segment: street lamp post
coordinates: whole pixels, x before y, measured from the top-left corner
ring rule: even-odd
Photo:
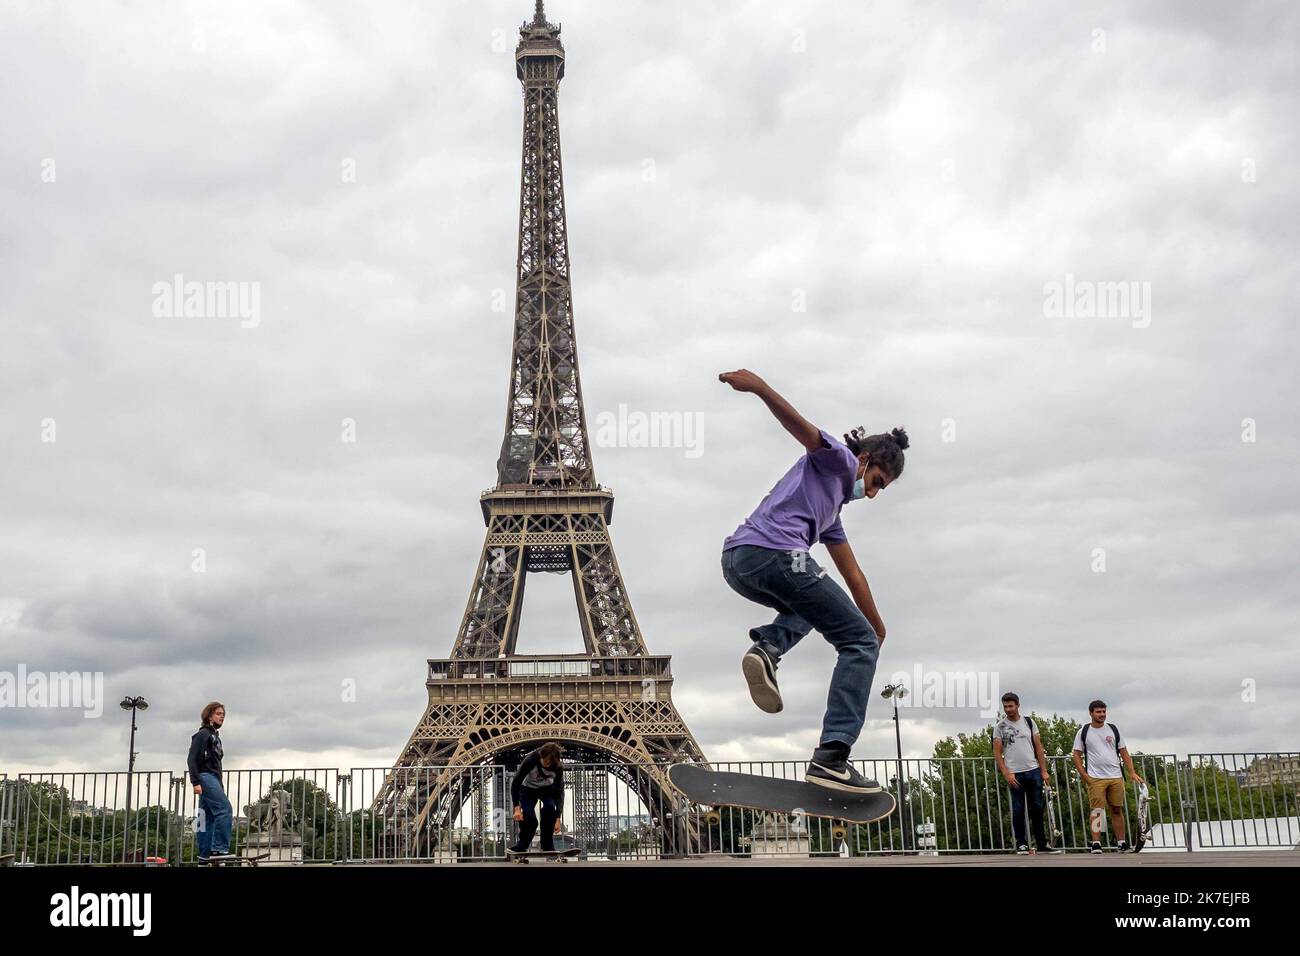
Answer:
[[[124,855],[123,862],[127,862],[131,851],[132,821],[132,791],[134,764],[137,755],[135,749],[135,737],[137,728],[136,717],[137,710],[146,710],[149,706],[146,700],[140,696],[132,697],[127,695],[120,703],[121,709],[131,712],[131,724],[126,795],[126,824],[124,838]]]
[[[901,747],[901,734],[898,709],[898,701],[906,697],[910,691],[901,682],[896,684],[887,684],[880,695],[892,703],[896,735],[897,770],[896,775],[896,796],[899,808],[901,833],[904,853],[908,850],[908,842],[911,823]]]

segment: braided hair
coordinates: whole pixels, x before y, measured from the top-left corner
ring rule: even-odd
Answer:
[[[910,442],[905,430],[899,426],[886,433],[871,435],[865,435],[865,428],[860,426],[844,436],[845,444],[856,456],[865,451],[869,453],[871,464],[881,466],[894,479],[900,477],[903,471],[905,461],[904,450],[909,447]]]

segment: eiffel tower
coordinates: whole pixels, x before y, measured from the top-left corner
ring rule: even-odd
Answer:
[[[469,799],[480,819],[488,803],[486,778],[472,769],[488,765],[517,766],[524,753],[550,739],[562,743],[568,762],[603,766],[576,771],[574,809],[607,807],[606,773],[624,780],[657,818],[670,815],[672,797],[666,779],[666,764],[704,757],[671,700],[670,657],[650,655],[631,607],[609,534],[614,495],[595,481],[579,377],[571,298],[557,97],[565,62],[559,27],[546,21],[542,0],[537,0],[533,19],[521,26],[515,61],[524,96],[524,113],[515,322],[504,439],[497,463],[497,483],[480,501],[487,532],[462,621],[449,659],[428,660],[428,707],[371,807],[390,821],[401,819],[407,840],[429,847]],[[585,651],[578,655],[521,655],[516,652],[526,577],[534,571],[571,574]],[[606,821],[578,820],[578,830],[601,831]],[[686,831],[665,826],[666,844]],[[500,810],[500,781],[492,801]]]

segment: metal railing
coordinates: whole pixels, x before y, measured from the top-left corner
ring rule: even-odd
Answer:
[[[724,807],[706,815],[711,842],[703,845],[712,851],[736,855],[771,856],[777,855],[844,856],[899,854],[1001,853],[1015,850],[1011,792],[991,758],[905,759],[902,763],[903,787],[899,793],[899,762],[895,759],[854,761],[862,774],[877,780],[896,798],[897,808],[890,818],[866,825],[843,824],[821,818],[804,816],[775,820],[759,811]],[[1091,844],[1091,807],[1068,756],[1048,758],[1049,778],[1054,794],[1052,819],[1044,821],[1048,842],[1063,851],[1085,851]],[[1151,786],[1152,821],[1177,819],[1180,806],[1176,759],[1171,755],[1136,755],[1135,767]],[[713,763],[715,769],[789,779],[802,779],[806,764],[802,761]],[[1149,846],[1155,849],[1184,849],[1184,839],[1169,829],[1154,828]],[[1126,788],[1125,833],[1131,843],[1137,822],[1136,794],[1131,786]]]
[[[1192,753],[1182,768],[1190,817],[1189,846],[1208,849],[1242,849],[1279,846],[1294,847],[1300,842],[1300,752],[1257,752],[1253,753]]]
[[[512,769],[497,765],[353,769],[349,775],[353,809],[348,861],[449,863],[506,859],[506,848],[519,840],[519,822],[514,819],[511,791]],[[677,808],[663,786],[667,767],[650,765],[564,763],[565,795],[561,816],[562,832],[553,838],[557,849],[578,848],[583,858],[610,860],[653,859],[684,853],[684,838],[673,831]]]
[[[0,803],[7,815],[8,843],[17,863],[34,865],[97,864],[176,865],[197,860],[197,829],[205,825],[194,789],[182,771],[23,773],[12,779],[0,779]],[[231,853],[239,856],[264,855],[286,862],[336,861],[343,858],[337,830],[343,814],[335,796],[338,772],[332,769],[228,770],[222,779],[232,809]],[[256,827],[258,821],[274,814],[280,821],[274,837]]]
[[[858,769],[898,797],[898,809],[884,820],[860,826],[816,817],[689,804],[667,782],[665,764],[565,763],[565,796],[556,848],[576,847],[589,860],[626,861],[703,855],[740,858],[1006,853],[1015,850],[1010,791],[990,758],[855,760]],[[497,765],[400,768],[233,770],[223,776],[233,815],[231,853],[273,864],[498,862],[520,834],[509,793],[513,769]],[[184,865],[197,858],[198,798],[183,771],[100,772],[0,774],[0,862],[34,865],[101,864]],[[1300,839],[1300,752],[1133,756],[1150,792],[1150,851],[1176,851],[1295,847]],[[1048,764],[1056,811],[1047,823],[1049,842],[1066,851],[1085,851],[1092,839],[1089,802],[1069,757],[1051,757]],[[801,761],[713,762],[713,769],[801,780],[807,765]],[[1131,843],[1137,824],[1135,787],[1126,784],[1125,828]]]
[[[14,856],[14,812],[12,804],[13,789],[8,784],[8,773],[0,773],[0,863],[8,863]]]

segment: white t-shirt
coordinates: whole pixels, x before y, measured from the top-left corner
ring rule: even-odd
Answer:
[[[1088,725],[1086,763],[1086,770],[1089,777],[1103,779],[1122,778],[1120,758],[1117,751],[1114,733],[1108,723],[1099,728]],[[1072,750],[1083,751],[1082,736],[1083,726],[1076,734]]]
[[[1034,769],[1039,765],[1026,718],[1022,715],[1019,719],[1013,722],[1004,716],[995,726],[994,732],[995,738],[1001,739],[1003,748],[1002,755],[1008,769],[1015,774]]]

